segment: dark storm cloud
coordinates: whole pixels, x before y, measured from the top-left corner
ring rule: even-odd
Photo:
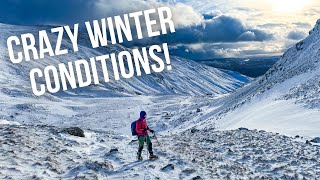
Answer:
[[[271,40],[273,36],[260,30],[251,28],[247,28],[241,21],[235,18],[223,15],[209,20],[204,21],[204,23],[200,25],[195,26],[191,26],[179,29],[177,29],[176,33],[161,37],[161,41],[166,41],[170,43],[177,44],[183,43],[184,44],[188,44],[204,42],[206,43],[211,42],[227,42],[250,41],[262,41]]]
[[[55,1],[47,0],[0,0],[0,21],[5,23],[14,24],[32,25],[37,24],[69,24],[73,23],[87,19],[93,18],[95,14],[95,6],[94,1],[80,0],[53,0]]]
[[[123,44],[129,47],[136,46],[144,46],[152,44],[158,44],[164,42],[168,42],[170,46],[183,45],[173,49],[174,55],[180,55],[188,58],[197,59],[209,56],[220,56],[212,46],[204,46],[202,51],[188,52],[186,45],[200,43],[218,43],[252,41],[266,41],[271,40],[273,36],[259,29],[247,27],[243,22],[236,18],[224,15],[218,10],[201,15],[196,12],[191,8],[185,8],[185,6],[178,6],[165,4],[180,14],[174,17],[176,24],[176,33],[153,38],[145,38],[141,40],[136,40],[132,42],[126,42]],[[56,25],[80,23],[85,21],[107,17],[156,7],[164,4],[146,1],[134,0],[45,0],[0,0],[0,22],[12,24],[33,25]],[[244,11],[248,11],[251,9],[240,9]],[[182,11],[184,14],[180,15]]]
[[[207,12],[203,14],[202,15],[204,19],[205,20],[209,20],[214,18],[215,17],[222,15],[222,12],[218,10],[214,10]]]
[[[33,24],[71,24],[98,18],[101,18],[107,15],[117,15],[121,13],[135,9],[144,9],[148,7],[145,3],[141,3],[141,1],[130,1],[120,0],[116,1],[106,0],[53,0],[55,1],[47,0],[0,0],[0,21],[6,23],[30,25]],[[171,35],[161,37],[157,40],[161,42],[166,41],[173,43],[184,43],[207,42],[260,41],[269,40],[272,36],[260,30],[247,28],[241,21],[235,18],[223,15],[217,17],[213,14],[207,14],[211,15],[209,20],[205,20],[201,25],[193,26],[188,26],[178,29],[176,33]]]
[[[189,48],[184,45],[180,45],[182,46],[174,46],[170,48],[170,53],[175,55],[178,56],[183,57],[187,57],[189,59],[195,60],[206,59],[203,57],[215,57],[216,55],[215,53],[207,52],[206,49],[204,49],[200,51],[190,51]]]
[[[288,39],[296,40],[300,40],[306,37],[308,35],[306,33],[301,31],[295,31],[297,30],[289,32],[288,37],[287,35]]]
[[[217,16],[213,14],[203,14],[203,17],[205,20],[209,20]]]

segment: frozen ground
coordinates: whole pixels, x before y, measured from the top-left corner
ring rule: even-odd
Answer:
[[[213,129],[201,130],[194,129],[174,136],[170,138],[175,141],[172,150],[180,155],[184,159],[190,160],[194,163],[193,168],[206,179],[273,179],[277,178],[284,179],[290,179],[315,178],[320,176],[320,148],[317,146],[307,145],[303,143],[294,141],[293,139],[282,135],[255,130],[251,131],[246,129],[226,131],[213,131]]]
[[[136,161],[135,155],[137,147],[137,142],[131,142],[132,138],[118,133],[85,130],[85,138],[71,136],[63,132],[61,128],[42,126],[27,126],[3,125],[0,129],[1,154],[0,179],[54,179],[58,178],[69,179],[195,179],[237,179],[260,178],[300,179],[304,178],[312,179],[320,176],[320,147],[306,144],[285,136],[261,131],[238,130],[226,131],[220,131],[206,130],[206,136],[201,132],[195,129],[176,135],[158,137],[162,146],[163,152],[153,138],[155,151],[161,158],[153,161],[149,160]],[[145,150],[142,157],[147,158]]]
[[[103,98],[99,99],[81,98],[70,100],[66,100],[52,104],[39,104],[32,106],[11,105],[6,107],[2,106],[1,113],[8,112],[12,119],[0,121],[0,135],[1,151],[0,178],[9,179],[50,179],[61,178],[72,179],[76,178],[83,179],[188,179],[196,178],[213,179],[279,178],[283,179],[290,178],[298,179],[305,178],[317,178],[320,174],[320,147],[306,144],[305,139],[289,137],[277,134],[254,130],[250,131],[242,130],[215,131],[214,126],[195,127],[214,107],[214,102],[218,108],[221,99],[210,95],[197,97],[179,96],[172,96],[116,98]],[[147,110],[149,123],[151,127],[157,130],[161,148],[153,138],[156,155],[161,156],[159,160],[153,161],[145,160],[141,162],[136,161],[137,143],[130,134],[130,122],[136,119],[141,109]],[[69,135],[62,131],[63,127],[78,126],[84,129],[86,137],[82,138]],[[17,109],[17,107],[30,107],[22,111]],[[174,165],[172,170],[170,166],[164,170],[161,169],[170,164]],[[147,158],[147,154],[145,150],[142,157]]]

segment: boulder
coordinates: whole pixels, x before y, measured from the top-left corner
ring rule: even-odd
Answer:
[[[86,168],[94,171],[99,171],[103,169],[110,171],[113,170],[113,166],[112,165],[109,161],[101,162],[96,161],[94,162],[86,162],[85,165]]]
[[[113,148],[108,152],[111,153],[115,153],[119,151],[117,148]]]
[[[195,172],[196,172],[196,170],[191,168],[187,168],[187,169],[182,170],[182,173],[188,174],[189,175]]]
[[[85,137],[84,132],[83,130],[78,127],[69,127],[71,128],[66,128],[65,131],[69,134],[75,136],[81,137]]]
[[[310,141],[308,140],[306,140],[306,144],[311,145],[312,145]]]
[[[318,137],[315,138],[310,141],[311,142],[316,143],[320,143],[320,138]]]
[[[194,128],[192,128],[191,131],[191,133],[195,133],[199,131],[198,129]]]
[[[114,156],[120,151],[116,148],[111,148],[110,151],[105,154],[105,157]]]
[[[238,130],[243,131],[248,131],[250,129],[242,127],[241,127],[239,128],[238,129]]]
[[[197,177],[193,177],[192,180],[201,180],[203,179],[199,176],[195,176]]]
[[[173,164],[169,164],[164,167],[160,169],[163,171],[167,171],[174,170],[174,165]]]

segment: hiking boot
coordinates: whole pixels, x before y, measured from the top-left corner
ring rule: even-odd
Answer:
[[[143,160],[142,155],[141,157],[141,153],[138,152],[137,155],[137,159],[139,160]]]
[[[157,156],[152,154],[152,155],[149,156],[149,159],[157,159],[159,157]]]

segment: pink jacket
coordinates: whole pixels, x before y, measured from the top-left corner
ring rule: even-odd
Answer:
[[[137,122],[136,123],[136,131],[138,134],[138,136],[147,136],[148,134],[148,130],[151,130],[150,129],[148,126],[145,118],[139,118]],[[147,131],[143,132],[144,129],[146,129]]]

